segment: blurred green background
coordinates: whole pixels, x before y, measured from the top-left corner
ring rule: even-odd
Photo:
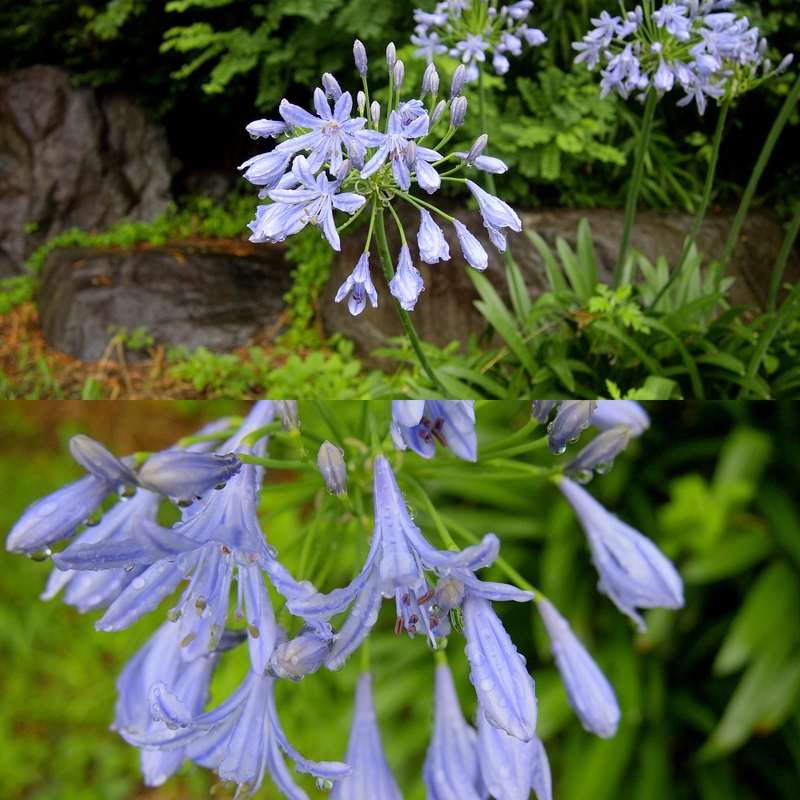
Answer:
[[[556,800],[717,800],[796,799],[800,794],[800,463],[800,407],[781,403],[661,403],[648,404],[654,426],[589,487],[609,508],[656,541],[678,565],[686,583],[686,607],[678,612],[648,612],[649,633],[640,636],[606,598],[598,595],[583,533],[560,494],[548,483],[453,462],[445,455],[430,463],[408,455],[402,468],[422,483],[442,514],[480,534],[493,529],[503,540],[502,555],[553,600],[598,661],[618,693],[624,716],[616,738],[604,741],[584,732],[568,707],[541,624],[526,604],[495,604],[535,679],[540,707],[539,735],[544,739],[554,771]],[[95,614],[83,616],[57,601],[38,601],[51,566],[1,552],[0,563],[0,798],[48,800],[206,797],[216,777],[190,768],[158,790],[141,787],[137,752],[108,730],[115,700],[114,681],[123,664],[164,617],[157,614],[116,635],[94,632]],[[82,474],[66,449],[69,437],[80,431],[104,442],[115,454],[162,448],[217,415],[246,413],[247,404],[231,402],[7,402],[0,404],[0,533],[3,537],[29,503]],[[377,707],[388,757],[407,800],[422,800],[421,767],[430,732],[433,661],[424,642],[392,635],[393,609],[385,610],[370,641]],[[290,740],[310,759],[343,757],[359,660],[356,655],[340,673],[319,672],[297,684],[280,682],[277,707]],[[262,494],[262,527],[291,567],[309,526],[320,522],[318,488],[281,473],[269,478]],[[315,541],[330,587],[348,581],[353,564],[337,527],[323,518]],[[483,445],[526,421],[529,403],[479,403],[479,440]],[[245,651],[227,654],[211,688],[215,703],[231,692],[247,669]],[[448,654],[467,718],[476,709],[460,637],[452,634]],[[300,402],[301,431],[333,438],[313,404]],[[334,403],[331,410],[345,430],[359,417],[355,404]],[[430,518],[420,509],[415,522],[438,544]],[[267,782],[258,797],[278,798]],[[482,575],[488,580],[504,578],[494,567]],[[326,796],[304,783],[313,799]],[[550,461],[539,453],[522,459]]]

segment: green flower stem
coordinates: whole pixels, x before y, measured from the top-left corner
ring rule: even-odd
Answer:
[[[272,469],[291,470],[305,469],[312,468],[317,469],[310,461],[288,461],[267,458],[263,458],[252,455],[240,453],[239,457],[243,463],[259,466]]]
[[[543,594],[506,561],[502,557],[498,557],[495,563],[498,568],[519,588],[525,591],[533,591],[535,594],[535,601],[544,598]],[[480,538],[475,535],[451,518],[442,515],[442,521],[446,524],[461,537],[472,544],[480,544]]]
[[[729,96],[722,105],[713,139],[711,156],[705,182],[702,200],[697,213],[693,227],[685,243],[683,251],[678,264],[667,281],[657,294],[649,308],[654,311],[657,303],[680,274],[683,267],[695,242],[709,205],[720,149],[722,136],[727,116],[732,100]]]
[[[772,127],[763,147],[741,200],[735,219],[727,240],[721,261],[723,269],[727,267],[733,251],[759,181],[770,158],[773,150],[782,131],[788,121],[797,102],[800,97],[800,75],[789,93]]]
[[[231,419],[231,423],[237,426],[216,433],[199,436],[187,436],[178,440],[177,445],[179,449],[184,449],[194,444],[198,443],[223,440],[229,438],[237,433],[243,421],[242,417],[241,418]],[[280,429],[280,425],[278,422],[278,429]]]
[[[765,329],[759,336],[757,345],[749,362],[746,374],[748,378],[755,379],[757,373],[763,359],[770,345],[780,329],[797,317],[800,313],[800,282],[792,290],[777,313],[773,317]],[[749,393],[749,389],[742,387],[736,399],[745,399]]]
[[[393,298],[395,306],[401,322],[422,367],[438,392],[446,398],[451,397],[441,383],[435,371],[428,361],[424,353],[418,336],[408,314],[401,306],[397,299]],[[379,209],[376,227],[376,235],[382,267],[387,284],[394,278],[394,270],[389,251],[386,237],[384,216],[383,209]]]
[[[771,312],[776,310],[777,296],[783,271],[796,239],[800,230],[800,201],[793,208],[794,217],[790,225],[774,268],[768,299],[767,310]]]
[[[282,431],[281,423],[277,421],[258,429],[243,437],[242,444],[252,448],[258,440],[265,436]],[[195,437],[193,441],[197,441],[197,437]]]
[[[481,457],[494,456],[503,451],[504,449],[529,440],[531,434],[539,424],[530,416],[524,426],[512,434],[496,441],[484,448],[482,448],[480,453]],[[543,437],[545,441],[547,437]]]
[[[644,162],[648,149],[658,95],[652,88],[648,93],[643,118],[639,141],[635,156],[634,168],[628,193],[624,222],[618,257],[614,268],[613,279],[613,288],[617,288],[621,282],[623,268],[626,261],[628,246],[636,212],[637,204],[644,173]]]

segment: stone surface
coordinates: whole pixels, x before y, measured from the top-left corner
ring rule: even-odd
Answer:
[[[92,89],[70,87],[68,71],[59,67],[38,65],[0,75],[0,277],[23,272],[25,260],[35,248],[54,236],[75,226],[86,230],[103,229],[125,216],[133,220],[151,220],[164,210],[170,199],[170,182],[180,164],[171,156],[164,128],[148,120],[143,109],[119,94],[97,95]]]
[[[422,339],[443,347],[455,339],[465,344],[471,334],[481,335],[487,324],[472,303],[480,298],[471,281],[453,227],[445,222],[442,226],[450,246],[451,260],[431,266],[419,263],[415,240],[420,218],[414,212],[402,215],[414,259],[426,285],[411,316]],[[341,253],[335,258],[332,276],[322,295],[323,326],[328,334],[338,330],[355,342],[358,355],[364,356],[384,345],[386,337],[402,335],[402,329],[382,273],[374,242],[370,261],[372,276],[380,298],[377,310],[368,305],[359,317],[350,316],[346,302],[334,303],[335,293],[352,270],[363,250],[364,230],[343,237]],[[727,273],[737,278],[731,291],[732,303],[765,307],[773,267],[785,235],[784,227],[774,212],[758,211],[749,214]],[[623,211],[604,209],[585,210],[555,209],[521,214],[524,228],[537,231],[553,248],[559,235],[575,249],[577,224],[584,215],[592,228],[599,280],[610,284],[623,224]],[[659,254],[666,255],[671,266],[676,264],[695,217],[687,214],[643,211],[638,214],[630,243],[654,263]],[[547,287],[543,264],[536,248],[525,235],[509,235],[510,250],[521,268],[532,297],[540,295]],[[490,244],[478,212],[448,209],[479,238],[490,256],[486,274],[509,306],[502,255]],[[698,237],[698,248],[706,254],[706,262],[721,256],[734,213],[709,213]],[[796,283],[800,278],[800,253],[795,247],[784,273],[784,282]],[[401,242],[389,219],[387,230],[391,253],[396,262]]]
[[[218,245],[174,245],[163,248],[132,250],[93,250],[82,248],[52,250],[45,266],[38,301],[40,324],[48,346],[88,362],[100,359],[111,337],[108,326],[124,326],[129,331],[144,326],[157,343],[185,344],[191,351],[201,345],[213,350],[228,351],[243,345],[265,330],[278,327],[285,304],[282,297],[292,284],[284,262],[283,248],[237,242],[234,247]]]

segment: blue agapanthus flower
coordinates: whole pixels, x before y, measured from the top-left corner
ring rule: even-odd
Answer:
[[[368,259],[377,216],[397,201],[409,202],[420,215],[421,223],[417,239],[420,260],[433,264],[451,257],[442,229],[433,220],[432,213],[454,225],[467,264],[483,272],[488,264],[488,255],[478,240],[461,222],[432,204],[430,196],[441,190],[443,177],[449,182],[467,182],[458,171],[473,168],[499,174],[508,168],[500,159],[482,155],[488,137],[481,135],[469,152],[443,152],[443,146],[464,122],[468,103],[461,93],[467,80],[467,67],[463,64],[455,71],[449,97],[438,101],[439,76],[433,63],[425,72],[420,97],[403,97],[405,69],[392,44],[386,50],[393,104],[384,110],[376,100],[368,104],[366,50],[358,40],[353,48],[357,66],[365,87],[356,96],[356,110],[349,93],[343,91],[334,77],[326,73],[321,80],[325,88],[314,92],[315,116],[284,100],[279,108],[283,121],[258,120],[247,127],[254,137],[279,138],[273,150],[243,162],[244,178],[262,188],[259,197],[271,201],[256,208],[255,218],[250,224],[252,242],[281,242],[310,223],[317,226],[334,249],[340,250],[340,231],[353,220],[336,223],[335,210],[354,216],[368,209],[371,219],[361,258],[335,297],[337,303],[347,298],[350,313],[357,316],[365,310],[367,298],[377,308],[378,294],[369,272]],[[424,287],[403,231],[399,264],[384,264],[391,294],[398,300],[402,313],[413,309]],[[478,199],[490,239],[501,252],[505,251],[507,231],[519,231],[522,223],[510,207],[471,184],[470,188]],[[496,46],[514,49],[512,31],[504,30]],[[425,194],[425,200],[413,197],[415,186]],[[514,21],[509,12],[503,11],[502,20]],[[332,111],[325,95],[335,99]]]
[[[601,97],[615,91],[625,98],[632,92],[643,101],[651,87],[661,96],[679,86],[686,94],[676,105],[683,106],[695,101],[699,112],[704,115],[709,97],[718,101],[727,96],[737,96],[788,68],[793,56],[786,57],[775,70],[764,56],[767,41],[759,38],[758,27],[751,27],[747,18],[729,11],[735,0],[675,0],[663,3],[657,8],[654,0],[645,0],[622,18],[603,11],[600,18],[591,19],[594,29],[572,46],[578,53],[576,63],[585,62],[590,70],[605,62],[606,66],[601,71]]]
[[[457,457],[473,462],[477,460],[477,437],[475,429],[474,401],[392,401],[392,424],[391,429],[393,444],[396,449],[402,450],[409,448],[424,458],[432,458],[435,454],[437,440],[442,447],[449,448]]]
[[[533,0],[523,0],[507,5],[499,5],[497,0],[446,0],[437,4],[435,12],[431,13],[416,8],[413,19],[418,23],[410,41],[418,47],[414,55],[431,63],[437,55],[447,54],[461,61],[466,66],[466,79],[471,82],[478,79],[479,64],[491,57],[493,69],[500,76],[510,69],[508,55],[521,56],[523,40],[530,46],[539,46],[548,40],[541,30],[529,27],[525,21],[534,6]]]
[[[460,800],[484,800],[486,796],[479,764],[477,733],[466,721],[462,714],[451,671],[447,664],[438,664],[435,671],[434,712],[432,736],[423,767],[423,777],[428,793],[428,800],[449,800],[456,797]]]
[[[587,536],[593,560],[600,576],[598,589],[610,598],[621,611],[632,618],[640,631],[646,631],[646,625],[636,609],[659,607],[674,609],[684,606],[683,583],[675,568],[652,541],[610,513],[582,487],[567,478],[559,478],[558,487],[575,511]]]
[[[577,638],[566,621],[547,598],[540,598],[537,607],[550,639],[552,650],[567,693],[568,703],[575,711],[585,729],[607,739],[615,735],[621,714],[615,694],[610,684],[586,649]]]
[[[372,674],[365,671],[360,675],[356,691],[353,719],[345,757],[347,763],[352,765],[352,774],[335,785],[331,794],[331,800],[362,800],[366,798],[379,798],[383,800],[402,800],[401,794],[384,753],[372,695]]]

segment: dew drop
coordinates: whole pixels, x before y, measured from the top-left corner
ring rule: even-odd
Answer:
[[[36,510],[36,515],[39,517],[46,517],[54,513],[59,508],[58,503],[52,501],[41,504]]]
[[[51,550],[48,548],[44,548],[43,550],[34,552],[28,554],[28,557],[32,560],[36,562],[41,562],[45,561],[49,558],[51,554]]]
[[[256,140],[259,138],[260,138],[258,134],[252,133],[249,134],[249,135],[251,139]]]
[[[485,692],[489,692],[493,690],[495,686],[495,681],[490,678],[487,678],[480,682],[480,689]]]
[[[416,508],[412,504],[407,501],[405,501],[406,510],[410,519],[413,520],[416,518],[418,512]]]
[[[479,667],[485,664],[485,658],[482,652],[476,652],[471,660],[472,666]]]
[[[136,590],[140,590],[144,587],[146,582],[144,578],[140,577],[136,577],[132,582],[132,587]]]
[[[273,545],[268,545],[267,549],[269,553],[272,558],[277,558],[278,554],[278,549]]]
[[[576,473],[572,476],[576,482],[583,485],[588,484],[592,480],[593,476],[593,472],[590,470],[581,470]]]
[[[158,697],[160,697],[161,693],[161,692],[160,688],[156,687],[153,690],[153,696]]]
[[[333,781],[319,776],[316,780],[316,786],[319,790],[324,791],[330,791],[333,787]]]
[[[611,469],[614,463],[600,463],[595,466],[595,470],[596,470],[598,474],[602,475],[607,474]]]

